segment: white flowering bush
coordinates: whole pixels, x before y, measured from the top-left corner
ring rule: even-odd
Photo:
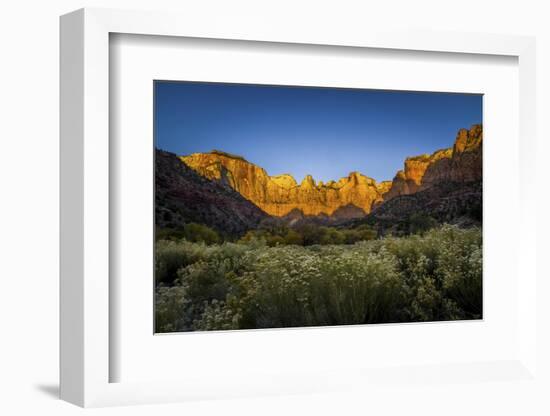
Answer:
[[[480,318],[482,313],[482,262],[481,231],[477,229],[462,229],[447,225],[419,235],[397,238],[393,237],[359,242],[352,245],[280,245],[270,246],[263,241],[254,239],[239,243],[226,243],[208,246],[201,243],[158,241],[157,248],[156,330],[161,332],[309,326],[466,319]]]

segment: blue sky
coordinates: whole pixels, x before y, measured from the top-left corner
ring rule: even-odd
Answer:
[[[397,170],[401,169],[405,158],[452,146],[458,130],[482,122],[482,95],[300,87],[290,87],[236,84],[156,81],[155,86],[155,135],[156,147],[182,155],[216,149],[240,155],[265,169],[271,175],[291,173],[299,183],[305,175],[310,174],[317,180],[336,180],[354,171],[358,171],[379,181],[392,179]]]

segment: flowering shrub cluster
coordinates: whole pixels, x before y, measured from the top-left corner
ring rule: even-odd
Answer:
[[[251,239],[244,242],[209,245],[186,241],[158,241],[156,247],[156,287],[155,310],[157,332],[310,326],[471,319],[481,318],[482,312],[482,250],[481,231],[475,228],[465,229],[445,225],[424,234],[357,242],[352,245],[279,245],[270,247],[262,240]]]

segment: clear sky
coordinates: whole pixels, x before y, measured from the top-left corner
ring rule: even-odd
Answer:
[[[482,95],[300,87],[265,86],[259,85],[156,81],[155,86],[155,133],[156,147],[182,155],[216,149],[239,155],[264,168],[270,176],[290,172],[299,183],[307,173],[317,180],[337,180],[353,171],[358,171],[379,181],[392,179],[397,170],[401,169],[405,158],[452,146],[458,130],[482,122]]]

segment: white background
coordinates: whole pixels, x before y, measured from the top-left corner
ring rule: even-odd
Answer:
[[[549,13],[544,9],[544,1],[413,1],[358,2],[288,1],[204,1],[194,3],[179,1],[51,1],[4,1],[0,16],[2,62],[0,66],[2,146],[0,163],[2,191],[0,226],[2,241],[0,263],[3,286],[0,292],[0,308],[3,330],[0,351],[0,412],[4,414],[74,414],[83,410],[57,400],[58,342],[58,15],[86,6],[176,10],[192,13],[207,21],[210,13],[222,14],[229,19],[236,14],[261,15],[284,23],[285,19],[302,22],[305,31],[313,19],[329,25],[355,25],[386,24],[449,30],[538,35],[538,132],[540,140],[538,181],[540,222],[539,239],[541,267],[550,276],[544,261],[543,243],[548,233],[548,220],[541,214],[549,211],[545,155],[550,155],[548,141],[550,130],[545,123],[550,113],[550,31],[548,27]],[[406,414],[457,414],[549,414],[548,400],[540,400],[542,392],[503,383],[481,386],[459,383],[432,387],[430,396],[425,395],[421,387],[398,391],[391,386],[377,395],[351,395],[346,392],[309,396],[278,397],[111,409],[92,410],[101,414],[274,414]],[[548,325],[549,303],[539,302],[540,313]],[[550,350],[548,329],[539,333],[546,351]],[[539,293],[550,293],[548,282],[538,288]],[[541,352],[539,359],[543,366],[548,366],[548,358]]]

